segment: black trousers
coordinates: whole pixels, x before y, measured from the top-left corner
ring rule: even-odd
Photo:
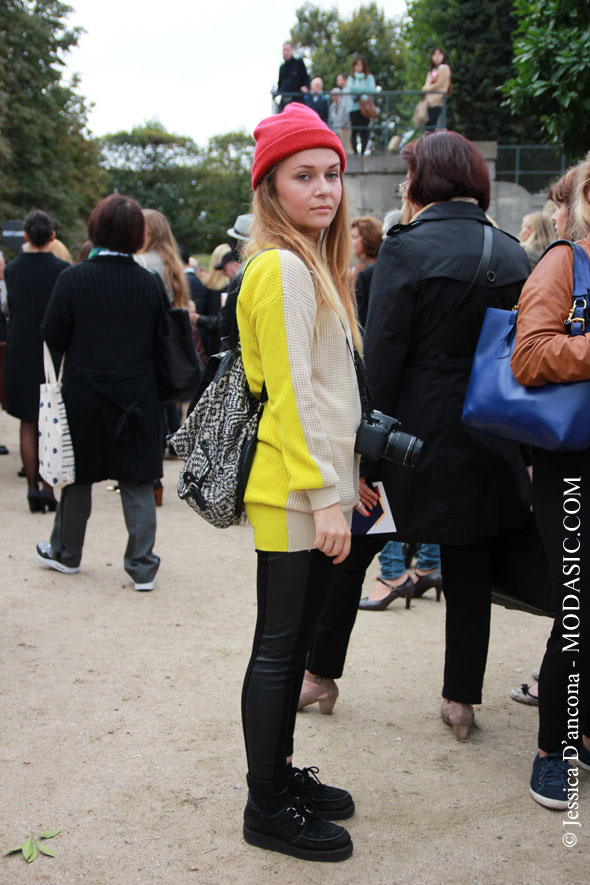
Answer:
[[[441,545],[441,568],[446,605],[444,678],[442,696],[450,700],[471,704],[480,704],[488,650],[491,614],[491,538],[479,538],[470,544],[458,546]]]
[[[253,792],[269,796],[283,791],[287,785],[287,757],[293,754],[293,737],[297,708],[307,656],[318,618],[332,580],[335,568],[330,558],[316,550],[291,553],[258,552],[257,592],[258,610],[252,653],[244,681],[242,696],[242,717],[248,765],[248,785]]]
[[[442,106],[434,106],[428,108],[428,118],[425,126],[425,130],[433,130],[436,128],[439,117],[442,111]]]
[[[458,702],[480,704],[489,641],[491,602],[491,576],[490,539],[482,538],[469,545],[457,546],[441,545],[441,565],[446,603],[446,642],[443,696]],[[321,677],[338,678],[342,676],[350,637],[356,618],[366,571],[374,557],[391,538],[388,534],[352,536],[351,552],[345,561],[336,568],[335,576],[317,625],[307,664],[309,671]]]
[[[355,155],[358,153],[358,146],[357,141],[360,140],[361,155],[363,154],[367,146],[369,135],[369,120],[359,111],[350,111],[349,115],[351,124],[351,139],[352,149]]]
[[[576,745],[575,731],[590,737],[590,457],[577,453],[570,455],[544,453],[535,458],[533,473],[533,505],[539,531],[549,559],[553,596],[556,601],[558,614],[551,630],[541,668],[539,680],[539,748],[547,752],[563,752],[562,740],[568,745]]]
[[[375,535],[352,535],[350,555],[342,563],[334,568],[334,579],[331,585],[315,631],[307,665],[310,672],[323,677],[336,679],[342,676],[350,637],[356,618],[366,571],[374,558],[379,553],[390,538],[386,533]]]

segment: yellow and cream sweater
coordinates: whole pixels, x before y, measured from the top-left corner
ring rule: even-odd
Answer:
[[[259,427],[257,448],[245,494],[246,513],[254,528],[256,549],[267,551],[288,552],[311,549],[315,539],[315,526],[312,512],[339,502],[348,518],[358,499],[358,457],[354,452],[355,435],[361,418],[361,408],[353,360],[351,335],[333,311],[324,309],[319,316],[311,273],[302,261],[290,251],[274,249],[260,253],[246,267],[237,305],[237,316],[245,371],[252,394],[259,396],[264,383],[269,397]]]

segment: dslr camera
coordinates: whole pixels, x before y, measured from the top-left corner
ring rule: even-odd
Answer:
[[[400,422],[396,419],[386,415],[379,411],[373,410],[368,417],[363,418],[357,432],[355,447],[355,451],[364,457],[373,460],[384,459],[403,466],[415,466],[418,460],[423,443],[419,438],[396,429],[400,426]]]

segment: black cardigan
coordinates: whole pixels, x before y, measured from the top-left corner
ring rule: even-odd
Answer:
[[[63,395],[75,453],[77,483],[90,483],[109,478],[132,482],[150,481],[162,475],[162,446],[161,413],[155,375],[155,344],[159,326],[167,301],[161,279],[126,256],[101,256],[76,265],[62,273],[55,286],[42,325],[43,336],[50,346],[65,351]]]
[[[401,467],[386,461],[381,476],[389,496],[400,539],[458,545],[470,543],[477,537],[496,535],[501,528],[522,524],[530,503],[530,484],[519,446],[470,430],[460,418],[479,334],[487,306],[512,309],[530,270],[525,252],[513,237],[494,228],[489,278],[472,294],[444,336],[427,354],[417,361],[412,354],[421,339],[442,322],[472,280],[482,251],[484,212],[472,203],[451,201],[434,205],[422,213],[420,224],[394,228],[379,251],[371,285],[365,337],[365,355],[374,408],[402,420],[402,429],[423,439],[424,445],[416,468]]]

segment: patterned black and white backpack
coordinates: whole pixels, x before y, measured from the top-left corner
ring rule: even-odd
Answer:
[[[260,401],[250,393],[240,351],[236,348],[210,357],[201,384],[193,401],[194,407],[180,429],[169,438],[174,450],[185,462],[180,472],[177,487],[179,497],[208,522],[219,528],[225,528],[237,523],[241,517],[245,490],[256,447],[258,426],[266,398],[265,386]]]

